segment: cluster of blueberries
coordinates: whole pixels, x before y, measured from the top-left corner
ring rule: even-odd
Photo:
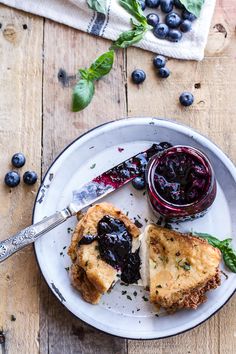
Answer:
[[[16,187],[20,182],[20,174],[16,171],[9,171],[5,176],[4,180],[6,185],[10,187]],[[25,156],[21,153],[17,153],[12,156],[12,157],[11,161],[13,166],[17,168],[22,168],[25,164],[26,160]],[[30,185],[31,185],[35,184],[37,180],[37,176],[36,172],[32,171],[26,171],[23,176],[23,180],[25,184]]]
[[[167,14],[165,18],[165,23],[160,23],[160,17],[155,13],[149,13],[147,16],[147,20],[148,24],[154,28],[153,32],[156,37],[160,39],[166,39],[172,42],[177,42],[182,39],[182,34],[190,31],[192,27],[192,23],[196,18],[196,16],[185,9],[181,2],[178,0],[138,0],[143,11],[147,7],[152,8],[156,8],[160,7],[163,13]],[[177,13],[173,11],[174,6],[177,8],[182,10],[182,17]]]
[[[154,57],[153,62],[154,67],[158,70],[158,75],[162,78],[168,78],[170,74],[170,70],[166,67],[166,63],[167,61],[165,57],[161,55],[156,55],[158,56]],[[131,76],[133,83],[138,84],[140,84],[144,82],[146,78],[146,73],[141,69],[137,69],[132,72]],[[180,103],[184,106],[191,106],[194,101],[194,96],[189,92],[184,92],[180,95],[179,99]]]

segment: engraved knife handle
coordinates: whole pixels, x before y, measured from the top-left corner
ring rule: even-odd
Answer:
[[[66,220],[73,215],[73,214],[69,208],[62,209],[63,210],[43,219],[43,220],[28,227],[24,229],[18,233],[3,241],[0,241],[0,263],[2,262],[13,254],[21,249],[27,245],[34,242],[38,238],[44,234],[51,230]]]

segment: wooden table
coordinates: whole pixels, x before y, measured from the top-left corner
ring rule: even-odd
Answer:
[[[71,96],[71,88],[74,83],[73,76],[79,68],[87,65],[97,56],[107,50],[109,42],[86,34],[42,18],[11,9],[0,5],[0,60],[1,66],[0,89],[0,181],[11,167],[10,160],[14,152],[22,151],[27,157],[27,165],[21,170],[34,169],[42,176],[55,157],[65,146],[82,133],[103,122],[127,116],[155,116],[172,118],[191,126],[212,139],[236,162],[236,74],[236,44],[235,27],[236,9],[234,0],[219,0],[211,27],[205,58],[202,62],[181,61],[170,59],[168,63],[172,73],[168,80],[161,80],[157,78],[152,67],[152,54],[144,51],[133,48],[118,52],[113,71],[103,80],[98,82],[93,102],[87,109],[79,113],[70,112]],[[33,247],[28,247],[0,265],[0,353],[15,354],[33,354],[37,353],[64,354],[144,354],[181,354],[185,353],[202,354],[226,353],[231,354],[236,353],[236,298],[231,299],[225,307],[208,321],[190,332],[174,337],[157,341],[140,341],[119,339],[99,332],[84,324],[69,313],[50,292],[41,275],[36,263]],[[31,222],[32,208],[38,185],[32,188],[21,185],[15,189],[7,189],[1,181],[0,186],[0,238],[3,239],[24,227]],[[195,105],[186,109],[178,105],[178,95],[185,90],[193,91],[195,98]],[[143,68],[147,74],[147,81],[139,88],[130,82],[130,74],[136,68]],[[66,75],[58,75],[61,69],[65,70]]]

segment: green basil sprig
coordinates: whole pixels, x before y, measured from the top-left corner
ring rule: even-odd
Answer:
[[[110,50],[99,57],[91,64],[90,68],[86,69],[80,69],[79,71],[81,79],[78,82],[74,88],[72,98],[72,111],[77,112],[82,110],[88,106],[92,99],[95,91],[95,87],[94,82],[98,80],[102,77],[109,73],[112,68],[114,60],[114,51]]]
[[[192,13],[197,17],[199,17],[201,10],[201,9],[203,5],[205,0],[180,0],[180,1],[188,11]]]
[[[140,3],[136,0],[120,0],[119,2],[121,6],[127,10],[136,20],[145,25],[147,22],[146,17],[143,12]]]
[[[121,6],[127,10],[135,19],[135,23],[131,18],[132,29],[121,33],[117,40],[112,44],[111,48],[126,48],[142,40],[146,32],[152,27],[148,25],[146,17],[143,12],[141,8],[140,3],[136,0],[120,0],[119,2]]]
[[[217,248],[222,252],[223,259],[226,265],[232,272],[236,273],[236,253],[231,246],[231,243],[232,239],[230,238],[222,241],[216,238],[209,234],[205,233],[200,233],[194,232],[193,235],[195,235],[208,241],[208,243]]]
[[[98,13],[103,13],[105,16],[107,12],[107,0],[87,0],[87,3],[89,7],[95,11],[100,12]]]

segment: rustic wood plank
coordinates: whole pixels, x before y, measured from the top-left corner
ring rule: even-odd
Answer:
[[[0,5],[0,48],[1,74],[0,83],[0,149],[1,153],[0,158],[1,163],[0,176],[0,222],[1,226],[0,239],[4,239],[31,223],[32,208],[38,185],[31,187],[24,186],[23,183],[15,189],[10,189],[4,186],[3,181],[5,173],[12,168],[10,161],[13,154],[20,151],[26,155],[27,163],[20,171],[22,177],[24,171],[28,169],[35,169],[40,176],[41,163],[40,159],[41,153],[41,120],[42,60],[43,20],[39,18]],[[18,353],[38,353],[38,345],[39,314],[38,303],[39,294],[38,289],[38,271],[32,245],[19,252],[11,258],[0,265],[0,331],[5,332],[5,343],[0,344],[0,352],[13,354]]]
[[[127,65],[128,87],[128,115],[133,116],[147,116],[168,117],[191,126],[210,138],[224,150],[232,159],[236,162],[236,141],[235,137],[236,125],[235,121],[236,107],[235,95],[236,89],[236,80],[233,75],[235,64],[236,41],[235,34],[235,7],[233,1],[219,1],[212,24],[205,59],[201,62],[190,62],[170,59],[167,64],[173,74],[166,80],[162,80],[157,77],[152,65],[153,55],[134,48],[128,49]],[[235,327],[236,301],[235,296],[218,314],[205,323],[190,332],[174,337],[157,341],[128,341],[128,354],[150,353],[148,354],[191,353],[197,354],[206,353],[222,353],[233,354],[235,350]],[[141,68],[146,71],[148,79],[139,87],[132,84],[129,78],[134,68]],[[185,90],[193,92],[195,99],[195,104],[187,108],[182,108],[178,102],[179,94]]]
[[[79,68],[87,66],[99,55],[108,50],[109,42],[46,20],[45,27],[44,70],[44,101],[43,106],[44,113],[43,136],[43,172],[59,152],[70,142],[82,133],[99,124],[126,115],[126,105],[123,72],[124,65],[122,52],[118,53],[114,68],[108,76],[97,83],[95,96],[89,107],[79,114],[70,112],[72,86],[75,82],[73,77]],[[126,342],[97,331],[84,324],[69,313],[48,290],[46,286],[42,280],[41,285],[40,328],[40,353],[58,354],[83,353],[122,354],[126,352]]]

